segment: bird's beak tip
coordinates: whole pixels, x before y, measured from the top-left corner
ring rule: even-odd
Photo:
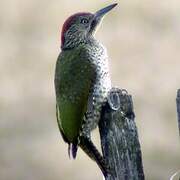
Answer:
[[[118,5],[118,3],[115,3],[111,5],[114,5],[114,7]]]
[[[116,6],[119,4],[117,3],[113,3],[115,4],[112,4],[108,6],[106,6],[106,7],[99,10],[95,13],[95,16],[101,18],[102,17]]]
[[[106,7],[99,10],[95,13],[92,21],[91,26],[90,32],[93,32],[96,28],[97,26],[101,21],[105,14],[106,14],[116,6],[117,6],[118,3],[113,3],[115,4],[112,4],[108,6],[106,6]]]

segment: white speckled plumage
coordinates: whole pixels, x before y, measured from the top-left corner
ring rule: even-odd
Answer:
[[[108,58],[107,53],[105,48],[101,43],[94,39],[91,39],[86,45],[87,53],[90,57],[91,61],[95,66],[97,74],[95,82],[91,90],[88,101],[87,111],[85,119],[82,130],[87,134],[92,130],[97,127],[100,118],[101,110],[103,105],[106,100],[108,92],[111,88],[111,83],[109,71]]]

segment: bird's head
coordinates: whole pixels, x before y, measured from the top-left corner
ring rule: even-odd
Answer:
[[[117,3],[110,5],[100,10],[93,14],[93,13],[84,12],[80,13],[77,13],[69,17],[65,22],[62,29],[61,36],[61,48],[63,49],[67,49],[72,48],[80,44],[81,43],[85,42],[91,37],[94,35],[97,28],[105,14],[107,13],[117,5]]]

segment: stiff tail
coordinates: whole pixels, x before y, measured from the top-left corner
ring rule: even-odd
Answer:
[[[68,146],[68,153],[70,160],[72,156],[73,159],[77,158],[76,157],[78,148],[77,144],[70,143]]]
[[[104,177],[107,177],[109,173],[110,175],[111,173],[111,172],[110,168],[106,162],[105,161],[105,160],[99,152],[92,142],[90,138],[81,136],[79,137],[80,139],[80,143],[79,145],[82,149],[91,159],[95,161],[101,170],[104,175]]]

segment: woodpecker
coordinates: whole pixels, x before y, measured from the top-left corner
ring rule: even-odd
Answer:
[[[108,166],[103,157],[96,148],[91,140],[91,131],[96,128],[99,122],[101,113],[101,109],[107,98],[108,93],[111,88],[111,82],[109,72],[107,52],[105,48],[95,37],[95,33],[105,14],[106,14],[118,4],[115,3],[97,11],[96,13],[82,12],[74,14],[67,19],[63,25],[61,35],[61,51],[56,62],[55,75],[56,108],[56,112],[57,120],[60,132],[65,142],[68,143],[68,154],[75,159],[78,147],[81,147],[88,156],[95,161],[96,161],[105,177],[108,173]]]

